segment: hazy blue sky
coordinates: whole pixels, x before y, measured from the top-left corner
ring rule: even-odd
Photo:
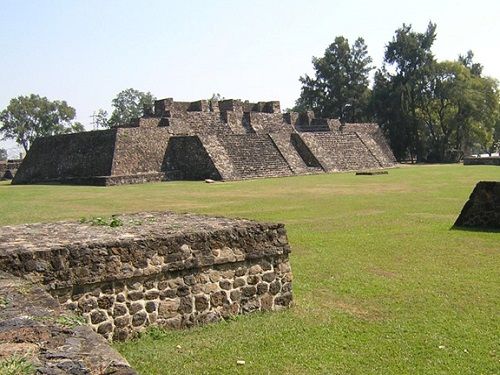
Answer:
[[[227,97],[254,100],[280,100],[283,108],[292,106],[300,91],[299,76],[311,72],[311,56],[320,56],[337,35],[343,35],[352,42],[359,36],[364,37],[376,67],[381,65],[385,45],[403,23],[412,24],[415,30],[424,31],[429,21],[437,22],[437,39],[433,50],[439,60],[454,58],[470,49],[475,53],[476,60],[485,66],[484,73],[500,79],[500,0],[453,1],[425,0],[408,2],[398,1],[323,1],[319,0],[297,1],[228,1],[222,0],[200,1],[114,1],[106,0],[58,1],[0,0],[0,109],[5,108],[12,97],[36,93],[52,99],[64,99],[77,110],[78,120],[90,127],[91,113],[98,108],[109,109],[111,100],[120,90],[131,87],[144,91],[150,91],[159,98],[168,97],[187,101],[210,97],[213,92]],[[3,147],[12,147],[13,143],[2,143]]]

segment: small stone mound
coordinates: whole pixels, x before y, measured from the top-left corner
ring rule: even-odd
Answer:
[[[14,178],[16,171],[17,170],[12,170],[8,169],[8,171],[7,169],[3,175],[2,179],[7,180],[12,180]]]
[[[476,228],[485,229],[500,229],[500,181],[482,181],[477,184],[461,212],[454,225],[454,227]]]

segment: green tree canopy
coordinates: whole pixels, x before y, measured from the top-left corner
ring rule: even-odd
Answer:
[[[44,97],[38,95],[32,94],[28,96],[21,96],[11,99],[9,105],[0,114],[0,131],[6,139],[13,139],[27,151],[34,140],[39,137],[82,131],[84,130],[83,125],[77,122],[73,122],[76,112],[74,108],[70,106],[64,101],[51,101]]]
[[[363,39],[359,37],[351,47],[348,40],[339,35],[332,44],[326,49],[323,57],[313,57],[312,61],[315,72],[315,77],[304,76],[299,78],[302,85],[300,97],[296,102],[295,110],[312,110],[320,116],[332,118],[343,118],[345,114],[350,122],[367,120],[367,108],[369,100],[369,72],[373,69],[370,65],[372,61],[367,52],[367,47]],[[344,114],[347,106],[351,108]]]
[[[397,29],[392,41],[387,44],[384,59],[384,66],[376,72],[372,100],[372,106],[374,110],[376,119],[387,134],[395,156],[399,161],[408,157],[412,159],[423,157],[422,125],[417,115],[418,102],[420,95],[427,83],[427,78],[435,63],[431,48],[436,37],[436,25],[430,22],[424,34],[413,31],[411,25],[404,25]]]
[[[0,159],[1,161],[6,160],[7,160],[8,156],[7,150],[3,148],[0,148]]]
[[[97,110],[94,114],[94,124],[100,127],[114,127],[128,124],[135,118],[139,118],[143,116],[145,107],[152,108],[156,99],[149,91],[145,93],[132,88],[128,88],[120,92],[112,101],[113,112],[108,119],[108,113],[102,109]]]
[[[420,95],[417,111],[417,116],[424,125],[423,138],[426,142],[426,161],[454,161],[473,150],[480,152],[489,150],[493,143],[494,129],[498,111],[499,99],[497,84],[493,79],[479,76],[473,64],[470,68],[459,61],[443,61],[435,64],[433,69],[428,78],[428,83]]]
[[[417,161],[440,162],[455,161],[472,150],[478,151],[490,151],[495,143],[495,130],[499,109],[499,96],[498,83],[491,78],[482,76],[482,66],[473,61],[473,54],[470,50],[466,56],[459,56],[458,60],[439,62],[435,60],[431,48],[436,36],[436,25],[430,22],[424,34],[413,31],[411,27],[406,25],[396,31],[396,35],[386,48],[384,66],[376,72],[372,100],[372,106],[376,119],[381,125],[388,136],[395,156],[400,160],[410,158]]]

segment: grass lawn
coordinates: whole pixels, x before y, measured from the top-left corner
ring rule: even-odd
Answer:
[[[487,166],[437,165],[403,167],[378,176],[356,176],[350,173],[207,184],[200,182],[178,182],[123,186],[106,188],[69,186],[12,186],[0,183],[0,225],[44,221],[135,211],[168,209],[281,222],[286,224],[292,249],[295,306],[286,312],[248,315],[226,322],[178,332],[154,330],[137,340],[113,344],[141,374],[310,374],[500,374],[500,232],[449,230],[476,183],[481,180],[500,180],[500,168]],[[245,366],[237,366],[237,360],[246,360]]]

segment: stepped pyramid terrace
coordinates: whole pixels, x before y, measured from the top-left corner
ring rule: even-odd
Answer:
[[[358,171],[388,168],[396,165],[396,161],[388,144],[377,124],[371,123],[342,123],[336,119],[317,118],[313,112],[297,112],[281,113],[279,101],[252,103],[235,99],[221,100],[201,100],[193,102],[179,102],[168,98],[156,101],[153,108],[144,108],[145,115],[125,125],[106,130],[101,130],[39,138],[33,144],[13,180],[12,184],[55,183],[98,185],[110,185],[170,180],[236,180],[252,178],[275,177],[344,171]]]

